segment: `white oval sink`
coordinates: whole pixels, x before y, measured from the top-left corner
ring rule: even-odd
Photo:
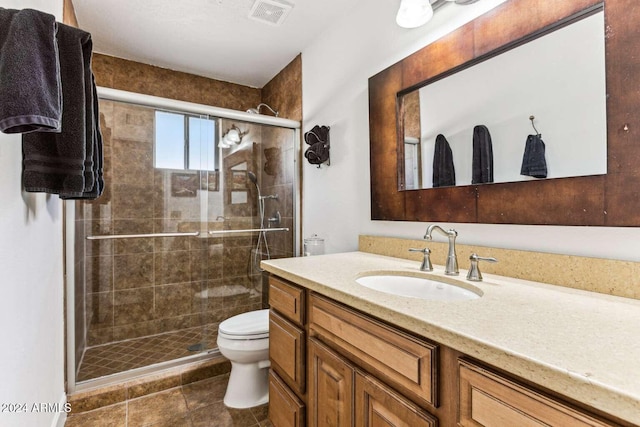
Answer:
[[[365,287],[382,292],[395,295],[437,301],[460,301],[478,299],[482,295],[462,287],[426,278],[398,275],[383,274],[381,275],[370,275],[357,278],[356,282]]]

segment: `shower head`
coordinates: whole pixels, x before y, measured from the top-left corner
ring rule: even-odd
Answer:
[[[260,114],[260,108],[263,106],[267,107],[275,116],[276,117],[278,117],[279,113],[279,112],[275,110],[268,105],[264,103],[260,103],[256,108],[251,108],[246,111],[247,113],[256,114]]]
[[[247,174],[249,178],[249,179],[253,184],[257,186],[257,178],[255,174],[251,171],[248,171]]]

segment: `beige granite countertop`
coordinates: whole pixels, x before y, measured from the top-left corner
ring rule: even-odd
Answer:
[[[274,274],[432,340],[467,354],[494,366],[635,424],[640,424],[640,301],[483,273],[484,282],[465,281],[466,270],[461,270],[459,276],[452,278],[464,285],[477,287],[484,295],[479,299],[455,302],[441,302],[390,295],[369,289],[356,283],[355,278],[373,272],[390,272],[448,279],[442,266],[435,265],[433,273],[421,273],[417,262],[361,252],[262,261],[263,268]]]

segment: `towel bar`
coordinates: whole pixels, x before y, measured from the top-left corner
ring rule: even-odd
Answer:
[[[167,233],[132,234],[114,235],[109,235],[87,236],[86,240],[104,240],[117,239],[140,238],[175,237],[196,237],[200,235],[200,232],[180,232],[172,233]],[[209,235],[220,234],[242,233],[255,232],[264,232],[285,231],[289,231],[289,228],[260,228],[258,229],[249,229],[227,230],[216,230],[208,231]]]
[[[260,228],[258,229],[249,229],[227,230],[214,230],[207,232],[210,234],[220,234],[232,233],[255,232],[264,232],[285,231],[289,231],[289,228]]]
[[[106,240],[115,239],[138,238],[144,238],[167,237],[174,237],[191,236],[196,237],[200,235],[200,232],[177,232],[175,233],[160,233],[138,234],[109,235],[87,236],[86,239],[89,240]]]

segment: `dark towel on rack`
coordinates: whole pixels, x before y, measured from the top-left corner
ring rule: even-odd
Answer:
[[[19,10],[0,8],[0,131],[4,133],[24,133],[36,131],[59,132],[61,127],[62,105],[62,98],[59,63],[56,39],[57,24],[53,15],[30,9]]]
[[[324,163],[330,164],[330,126],[320,126],[316,125],[309,131],[304,134],[304,140],[311,147],[308,147],[304,154],[310,164],[314,164],[319,166]]]
[[[455,186],[455,171],[452,151],[448,142],[444,135],[440,134],[436,138],[434,150],[433,169],[433,187]]]
[[[545,145],[540,134],[536,135],[528,135],[525,148],[520,174],[537,178],[547,178],[547,166],[545,156]]]
[[[87,135],[91,148],[92,158],[85,158],[85,190],[82,195],[67,194],[61,191],[60,196],[63,199],[96,199],[101,195],[104,189],[103,168],[103,142],[100,127],[98,103],[98,97],[94,78],[91,73],[91,96],[92,106],[91,113],[87,118],[87,127],[91,126],[91,135]],[[88,188],[88,182],[92,182],[93,186]]]
[[[58,134],[37,132],[23,135],[23,182],[26,191],[59,194],[62,199],[95,198],[101,194],[103,186],[101,182],[102,151],[98,117],[98,107],[93,76],[91,70],[91,55],[92,45],[90,33],[63,24],[59,24],[57,37],[60,59],[63,102],[62,133]]]
[[[483,183],[488,183],[493,182],[493,156],[491,136],[486,126],[482,125],[478,125],[474,127],[473,134],[473,148],[472,171],[472,184]]]

